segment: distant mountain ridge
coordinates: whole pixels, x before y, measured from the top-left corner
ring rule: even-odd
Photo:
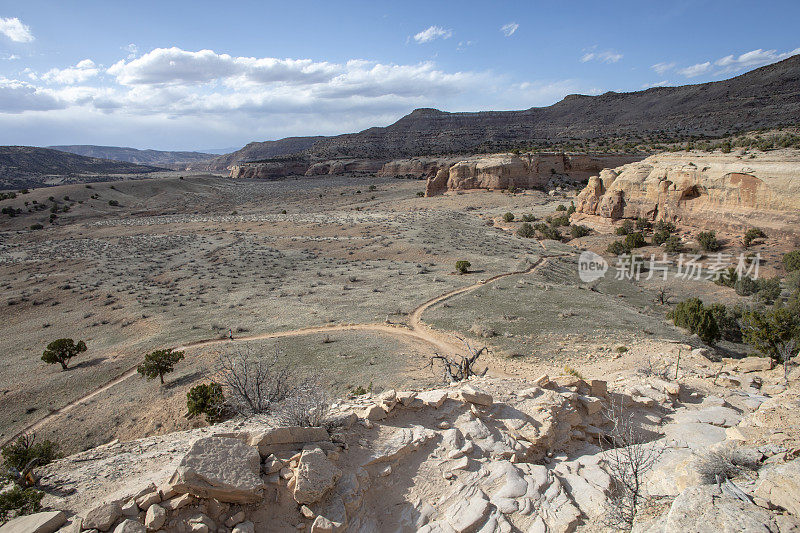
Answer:
[[[321,159],[348,158],[391,158],[505,149],[537,140],[593,139],[608,136],[635,138],[652,134],[718,136],[740,131],[800,124],[800,54],[780,62],[762,67],[727,80],[674,87],[657,87],[629,93],[608,92],[598,96],[570,95],[552,106],[515,111],[449,113],[433,109],[418,109],[389,126],[371,128],[361,132],[319,139],[308,152],[311,157]]]
[[[290,137],[274,141],[252,142],[237,151],[214,158],[207,162],[188,165],[191,170],[225,171],[232,164],[248,161],[254,161],[293,154],[305,151],[312,147],[317,142],[327,137],[321,136],[314,136],[310,137]]]
[[[146,174],[167,169],[156,167],[83,156],[53,149],[25,146],[0,146],[0,189],[9,189],[40,186],[49,184],[54,179],[58,183],[73,181],[83,181],[84,176],[106,176],[112,174]]]
[[[618,138],[636,141],[651,136],[667,142],[692,136],[717,137],[741,131],[797,125],[800,121],[800,54],[779,62],[759,68],[727,80],[674,87],[656,87],[628,93],[609,92],[596,96],[572,94],[551,106],[515,111],[447,112],[429,108],[417,109],[390,125],[337,136],[293,137],[272,141],[250,143],[242,149],[209,161],[190,165],[191,169],[222,171],[235,164],[289,156],[301,156],[310,162],[339,159],[389,159],[499,151],[530,146],[538,141],[555,143],[573,140],[590,140]]]
[[[127,147],[84,145],[56,145],[47,148],[84,156],[133,163],[143,165],[173,165],[210,160],[217,156],[214,154],[185,151],[179,151],[143,150]]]

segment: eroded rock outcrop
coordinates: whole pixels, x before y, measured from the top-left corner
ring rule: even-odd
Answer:
[[[387,176],[391,172],[401,172],[428,178],[426,196],[432,196],[450,190],[528,188],[546,187],[552,181],[576,183],[584,181],[591,175],[598,172],[607,166],[624,164],[641,159],[639,156],[588,154],[541,153],[537,154],[497,154],[476,156],[463,159],[411,160],[405,166],[396,161],[383,166]]]
[[[680,221],[696,225],[736,230],[754,226],[777,233],[796,233],[800,227],[800,153],[789,149],[747,156],[717,153],[663,153],[613,169],[605,169],[597,176],[590,178],[587,186],[578,196],[575,202],[577,210],[576,221],[591,216],[613,219],[644,217],[651,220]]]

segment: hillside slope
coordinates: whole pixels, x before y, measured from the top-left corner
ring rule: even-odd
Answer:
[[[91,145],[59,145],[47,147],[52,149],[84,156],[133,163],[143,165],[169,165],[205,161],[217,157],[213,154],[195,152],[177,151],[143,150],[127,147],[101,146]]]
[[[314,137],[290,137],[274,141],[252,142],[237,151],[217,157],[207,162],[191,164],[187,167],[192,170],[225,171],[230,165],[242,162],[254,161],[302,152],[312,147],[316,142],[326,138],[321,136]]]
[[[87,157],[51,149],[25,146],[0,146],[0,189],[8,189],[40,186],[48,183],[48,177],[74,177],[80,175],[143,174],[158,171],[164,169],[153,166],[146,166],[91,157]]]

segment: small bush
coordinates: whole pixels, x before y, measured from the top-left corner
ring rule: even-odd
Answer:
[[[681,241],[679,237],[675,235],[671,235],[667,239],[665,243],[665,251],[669,253],[679,253],[682,249],[682,245]]]
[[[749,457],[744,453],[732,446],[728,446],[717,451],[707,450],[701,453],[695,463],[696,470],[700,476],[704,483],[719,483],[725,480],[734,478],[746,470],[757,470],[759,466],[758,462]]]
[[[506,222],[513,222],[515,218],[515,216],[513,213],[509,212],[508,212],[503,215],[503,220]]]
[[[533,238],[535,235],[535,230],[531,224],[527,222],[524,222],[517,231],[517,235],[521,237],[529,238]]]
[[[581,225],[574,225],[569,228],[572,238],[578,238],[586,236],[591,233],[591,229],[585,226]]]
[[[678,229],[674,223],[662,220],[657,222],[654,227],[654,231],[664,231],[670,234],[674,233]]]
[[[652,238],[652,245],[660,245],[666,242],[670,238],[670,233],[662,230],[660,231],[654,231]]]
[[[636,221],[636,228],[639,230],[647,230],[652,229],[652,222],[647,219],[643,217],[639,217]]]
[[[742,316],[742,312],[740,308],[736,307],[728,307],[722,304],[711,304],[710,309],[719,329],[721,339],[726,341],[738,343],[742,342],[742,334],[739,322]]]
[[[564,369],[565,374],[570,375],[571,375],[580,379],[584,379],[581,373],[576,369],[568,365],[565,365],[563,371]]]
[[[757,281],[758,287],[758,291],[757,293],[759,300],[767,304],[771,304],[780,297],[781,291],[781,286],[779,278],[774,278],[772,279],[760,279]]]
[[[795,250],[784,255],[782,260],[784,267],[788,272],[792,272],[800,270],[800,250]]]
[[[746,232],[743,238],[743,246],[748,247],[757,239],[766,237],[766,234],[759,228],[749,228]]]
[[[674,310],[670,313],[671,318],[676,326],[684,328],[697,335],[705,342],[712,345],[721,338],[720,331],[711,309],[704,307],[703,302],[697,298],[690,298],[678,304]]]
[[[560,204],[556,207],[556,211],[567,211],[567,207],[565,205],[561,204]]]
[[[736,293],[741,296],[750,296],[757,293],[759,289],[759,285],[757,281],[749,277],[745,276],[736,280],[734,284],[734,288]]]
[[[31,461],[35,460],[37,466],[44,466],[59,458],[58,446],[55,442],[48,440],[44,440],[40,442],[36,442],[35,434],[23,435],[15,440],[3,447],[1,452],[4,470],[11,468],[21,472]]]
[[[620,255],[625,254],[631,252],[622,241],[618,240],[611,243],[607,248],[607,253],[614,255]]]
[[[711,252],[718,251],[721,247],[721,246],[717,239],[714,231],[710,231],[706,232],[702,232],[697,235],[697,240],[700,246],[704,251]]]
[[[211,381],[211,383],[198,385],[191,388],[187,395],[187,407],[188,413],[187,418],[193,418],[201,415],[205,415],[207,421],[213,424],[221,418],[224,407],[225,401],[223,390],[220,384]]]
[[[534,227],[541,235],[545,239],[557,240],[561,240],[562,237],[559,231],[556,227],[549,226],[543,223],[537,223]]]
[[[629,220],[625,220],[621,226],[617,227],[615,231],[616,235],[624,236],[629,234],[633,231],[634,227],[634,223]]]
[[[455,265],[456,271],[460,273],[460,274],[464,274],[468,273],[471,266],[471,262],[464,260],[458,260]]]
[[[554,227],[565,226],[569,226],[570,223],[568,215],[563,215],[558,217],[553,217],[549,220],[550,224]]]
[[[35,231],[36,230],[40,230],[44,228],[45,227],[41,224],[37,223],[30,226],[30,229]]]
[[[645,246],[647,244],[643,234],[640,232],[634,232],[636,233],[631,233],[625,236],[624,243],[627,249],[631,250]]]
[[[281,403],[277,413],[277,419],[282,425],[289,426],[312,427],[322,427],[327,416],[330,406],[328,394],[318,377],[314,376],[304,380],[298,385],[293,394]]]
[[[524,222],[534,222],[537,220],[535,216],[532,214],[526,214],[522,216],[523,223]]]
[[[116,200],[109,200],[108,205],[116,207],[120,205],[118,201]]]
[[[44,496],[44,493],[33,488],[22,488],[17,485],[12,488],[0,493],[0,523],[10,520],[16,517],[36,513],[41,509],[41,502]]]

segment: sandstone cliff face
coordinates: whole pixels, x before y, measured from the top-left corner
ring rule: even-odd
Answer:
[[[436,160],[437,164],[430,163],[427,175],[428,179],[426,195],[431,196],[450,190],[526,188],[544,187],[554,176],[565,177],[576,183],[586,180],[591,174],[596,173],[606,166],[623,164],[638,160],[642,156],[612,155],[571,154],[555,153],[553,154],[526,154],[520,155],[504,154],[477,156],[457,161],[451,164],[451,160],[442,159]]]
[[[353,173],[376,173],[382,168],[384,161],[380,160],[359,159],[347,160],[334,160],[313,162],[308,159],[298,157],[270,161],[243,163],[230,166],[230,178],[277,178],[289,176],[304,176],[339,175]]]
[[[339,175],[349,173],[375,173],[380,171],[384,162],[377,160],[336,160],[334,161],[323,161],[315,163],[308,167],[304,174],[307,176],[324,175]]]
[[[704,226],[734,229],[756,226],[780,232],[787,230],[796,234],[800,228],[800,153],[793,150],[781,150],[755,154],[754,158],[733,154],[709,153],[664,153],[613,169],[605,169],[599,175],[590,179],[587,186],[576,198],[577,215],[592,215],[612,219],[644,217],[653,220],[683,221]]]

